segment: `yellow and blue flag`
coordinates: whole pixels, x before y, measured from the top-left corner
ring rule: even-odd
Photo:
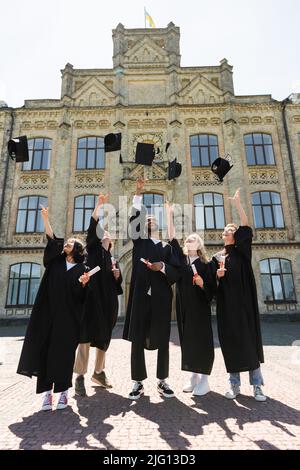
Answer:
[[[146,10],[144,7],[145,23],[145,29],[148,22],[148,27],[153,28],[155,28],[156,27],[154,22],[152,18]]]

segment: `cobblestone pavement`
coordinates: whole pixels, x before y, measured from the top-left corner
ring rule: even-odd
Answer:
[[[233,401],[226,400],[223,395],[227,388],[227,379],[220,349],[216,339],[216,358],[210,382],[211,392],[204,397],[194,397],[181,391],[186,375],[180,369],[180,355],[176,327],[172,327],[172,340],[170,352],[170,376],[169,383],[176,392],[176,398],[163,399],[157,394],[155,374],[156,366],[156,352],[146,352],[149,379],[145,383],[145,396],[135,403],[126,398],[131,386],[130,375],[130,343],[121,339],[122,327],[117,325],[107,357],[107,374],[114,387],[109,391],[93,385],[90,379],[93,364],[93,353],[91,357],[89,373],[86,379],[88,398],[77,398],[71,389],[70,407],[62,411],[40,412],[41,396],[35,394],[35,379],[31,380],[15,374],[23,338],[25,327],[0,327],[0,421],[0,449],[142,449],[151,450],[190,449],[300,449],[300,346],[292,345],[295,340],[300,340],[300,322],[262,322],[266,361],[262,369],[266,385],[264,389],[269,398],[265,403],[257,403],[252,396],[252,389],[249,385],[247,374],[242,374],[242,395]]]

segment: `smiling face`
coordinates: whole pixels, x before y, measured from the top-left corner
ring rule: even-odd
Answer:
[[[148,231],[149,236],[150,235],[153,233],[158,231],[159,229],[158,223],[156,217],[152,215],[148,215],[146,219],[146,227]]]
[[[235,241],[234,236],[235,231],[236,233],[237,227],[235,224],[228,224],[224,229],[222,234],[222,238],[224,242],[225,246],[226,245],[234,244]]]
[[[71,254],[73,250],[75,241],[73,238],[69,238],[64,245],[63,251],[67,256]]]
[[[192,251],[196,251],[200,249],[201,249],[202,245],[201,239],[198,234],[192,234],[188,236],[185,242],[184,248],[185,247],[187,251],[187,252]]]

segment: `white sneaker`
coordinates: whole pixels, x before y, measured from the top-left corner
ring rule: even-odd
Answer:
[[[61,392],[59,400],[57,404],[57,405],[56,409],[58,410],[66,408],[68,405],[68,391],[63,391],[65,392]]]
[[[53,397],[52,392],[46,392],[43,399],[42,410],[43,411],[48,411],[52,410],[53,401]]]
[[[192,394],[195,396],[201,396],[205,395],[210,392],[210,386],[209,388],[208,378],[206,375],[202,375],[200,380],[198,384],[195,387]]]
[[[254,385],[253,388],[254,397],[256,401],[260,401],[261,402],[266,401],[267,397],[264,394],[261,388],[262,387],[258,385]]]
[[[230,389],[227,393],[226,391],[225,397],[228,399],[235,399],[240,393],[240,387],[239,385],[235,385],[231,384],[230,387]]]
[[[190,393],[188,392],[193,392],[194,389],[199,382],[200,380],[199,374],[193,373],[190,378],[188,382],[184,385],[183,390],[183,392]]]
[[[132,400],[137,400],[144,394],[144,390],[143,383],[138,381],[135,381],[133,385],[132,391],[129,393],[128,398]]]

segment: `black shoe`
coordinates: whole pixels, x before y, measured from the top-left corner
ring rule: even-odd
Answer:
[[[102,373],[96,373],[95,371],[91,379],[93,382],[105,388],[112,388],[112,386],[108,380],[104,371],[100,372]]]
[[[175,396],[173,391],[172,391],[167,383],[163,381],[161,381],[160,383],[159,381],[157,388],[158,388],[158,392],[163,396],[167,398],[170,398]]]
[[[80,375],[82,376],[78,376],[75,381],[75,394],[79,396],[84,397],[86,396],[86,391],[84,383],[84,376]]]
[[[129,393],[128,398],[132,400],[136,400],[140,398],[143,393],[144,395],[144,388],[142,382],[135,382],[133,386],[133,388],[131,392]]]

